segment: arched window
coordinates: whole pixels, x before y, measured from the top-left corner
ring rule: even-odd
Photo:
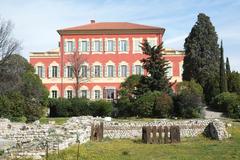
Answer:
[[[90,98],[90,93],[88,87],[83,85],[83,86],[80,87],[79,92],[80,97],[85,98]]]
[[[133,63],[132,68],[132,74],[135,75],[144,75],[144,70],[142,66],[142,63],[139,61],[135,61],[137,62]]]
[[[54,85],[54,87],[53,85],[50,89],[50,93],[49,97],[52,98],[56,98],[60,97],[60,93],[58,87]]]
[[[45,78],[45,65],[42,63],[37,63],[37,65],[36,63],[34,67],[35,69],[35,74],[36,74],[41,78]]]
[[[64,97],[70,99],[74,97],[74,90],[72,86],[67,86],[64,91]]]
[[[95,78],[99,78],[102,77],[102,72],[103,68],[102,70],[102,64],[98,62],[94,62],[92,65],[91,72],[91,77]]]
[[[51,78],[60,78],[60,67],[58,63],[54,61],[54,62],[51,63],[48,68],[48,77]]]
[[[119,62],[118,69],[118,77],[128,77],[129,75],[129,68],[128,63],[127,63],[123,61],[120,63]]]
[[[103,95],[102,92],[102,88],[99,86],[94,86],[92,89],[92,94],[91,98],[95,100],[101,99]]]
[[[111,62],[113,61],[108,61],[105,66],[105,77],[109,78],[113,78],[116,77],[116,68],[115,63]]]

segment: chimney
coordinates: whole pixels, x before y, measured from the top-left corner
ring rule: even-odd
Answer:
[[[95,20],[91,20],[91,22],[90,20],[91,24],[95,23]]]

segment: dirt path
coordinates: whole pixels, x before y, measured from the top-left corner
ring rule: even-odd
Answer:
[[[222,118],[223,118],[223,113],[222,112],[218,112],[210,110],[208,107],[204,107],[204,114],[205,118],[210,118],[214,119],[219,118],[217,119]]]

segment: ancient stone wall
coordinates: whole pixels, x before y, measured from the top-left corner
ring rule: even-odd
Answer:
[[[98,118],[89,116],[83,116],[81,117],[73,117],[68,120],[65,124],[61,125],[45,124],[41,124],[40,125],[38,121],[31,124],[17,123],[13,123],[6,119],[0,119],[0,149],[3,149],[9,155],[14,157],[29,156],[36,158],[40,158],[45,155],[47,147],[49,152],[64,149],[75,143],[79,140],[81,144],[86,142],[90,140],[91,132],[91,128],[92,124],[100,124],[100,122],[103,122],[103,137],[107,137],[112,139],[117,138],[141,138],[142,134],[142,126],[180,126],[180,137],[194,137],[205,132],[205,133],[209,133],[211,137],[221,140],[228,137],[225,127],[224,123],[218,120],[170,120],[162,119],[151,122],[137,121],[122,121],[116,120],[110,121],[106,121],[102,118]]]

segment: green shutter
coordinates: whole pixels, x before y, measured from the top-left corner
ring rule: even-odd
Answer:
[[[100,67],[100,77],[103,77],[103,69],[101,64]]]
[[[116,67],[117,66],[113,65],[113,77],[116,77]]]
[[[87,50],[89,53],[90,49],[90,41],[88,39],[87,44]]]
[[[78,43],[78,50],[81,51],[82,51],[81,44],[81,40],[79,40]]]
[[[118,65],[118,77],[121,77],[121,65]]]
[[[52,76],[52,67],[50,65],[48,68],[48,77],[51,78]]]
[[[43,64],[42,69],[42,78],[45,78],[45,66]]]
[[[132,75],[136,74],[135,67],[134,63],[132,66]]]
[[[64,52],[67,52],[67,46],[65,45],[67,45],[65,40],[64,42]]]
[[[92,65],[91,70],[91,77],[94,78],[95,76],[95,69],[94,65]]]
[[[76,43],[74,39],[73,44],[73,52],[77,51],[76,50]]]

